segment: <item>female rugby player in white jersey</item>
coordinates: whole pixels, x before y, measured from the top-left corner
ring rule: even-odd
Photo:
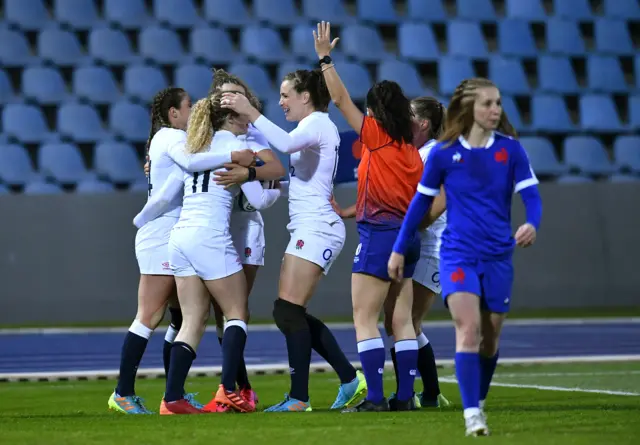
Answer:
[[[246,339],[248,313],[246,280],[237,251],[234,247],[230,231],[230,219],[235,197],[240,191],[237,187],[227,189],[215,183],[211,169],[200,172],[183,172],[184,191],[183,206],[179,219],[171,233],[169,245],[171,267],[174,273],[183,317],[183,324],[173,344],[166,390],[160,409],[160,414],[192,414],[215,411],[218,403],[242,412],[250,412],[256,409],[251,400],[245,400],[235,386],[237,368],[242,358]],[[211,294],[227,317],[222,345],[223,353],[222,381],[214,398],[204,409],[200,409],[184,398],[184,384],[204,331],[209,314]],[[236,137],[248,131],[248,120],[220,106],[221,92],[196,102],[189,123],[186,148],[188,152],[194,154],[208,150],[212,153],[229,155],[244,148],[244,142]],[[265,208],[273,204],[280,194],[280,190],[264,190],[259,182],[249,181],[240,186],[251,205],[258,209]]]
[[[321,276],[328,273],[331,265],[343,248],[345,237],[344,223],[332,208],[330,201],[337,164],[340,139],[337,128],[329,118],[327,111],[330,99],[320,71],[299,70],[286,75],[280,89],[280,104],[288,121],[299,121],[296,129],[288,133],[271,122],[254,107],[243,94],[224,93],[222,104],[226,107],[248,117],[274,148],[290,156],[289,212],[290,220],[288,227],[291,239],[284,256],[279,285],[279,295],[274,304],[274,321],[286,338],[291,374],[291,389],[284,401],[266,410],[272,412],[311,411],[308,391],[311,354],[312,347],[336,370],[341,381],[339,392],[332,408],[341,408],[351,403],[367,389],[364,377],[349,362],[326,325],[306,312],[306,307]]]

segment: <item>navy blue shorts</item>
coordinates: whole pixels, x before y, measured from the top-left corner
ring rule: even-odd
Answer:
[[[391,281],[388,272],[388,263],[390,256],[393,251],[393,246],[399,233],[400,228],[373,225],[368,223],[358,223],[359,244],[356,250],[352,271],[354,273],[361,273],[374,276],[386,281]],[[409,248],[405,257],[404,274],[404,278],[411,278],[414,272],[420,256],[420,239],[417,233],[409,244]]]
[[[446,305],[446,300],[449,295],[456,292],[468,292],[479,296],[481,300],[481,309],[503,314],[509,312],[514,274],[512,259],[488,261],[461,259],[447,259],[441,258],[440,265],[440,281],[442,288],[442,296]]]

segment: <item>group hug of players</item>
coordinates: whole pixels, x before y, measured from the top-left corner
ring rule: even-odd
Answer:
[[[108,402],[109,408],[127,414],[151,414],[134,390],[135,375],[148,341],[169,306],[172,320],[164,341],[166,387],[159,414],[190,414],[255,411],[258,398],[249,381],[244,356],[249,317],[248,298],[259,267],[264,264],[264,225],[260,212],[282,196],[288,197],[290,241],[284,254],[273,318],[286,340],[292,386],[282,401],[266,409],[267,413],[312,411],[308,388],[311,351],[315,351],[333,367],[341,382],[332,408],[344,413],[402,411],[450,404],[440,392],[433,350],[420,326],[436,295],[441,295],[453,318],[456,334],[455,370],[460,389],[467,435],[489,435],[484,406],[498,358],[500,332],[510,306],[513,277],[512,255],[515,245],[526,247],[534,243],[542,212],[538,181],[502,107],[498,88],[486,78],[466,79],[458,85],[447,109],[432,96],[409,100],[395,81],[381,81],[369,88],[364,114],[353,102],[330,55],[338,40],[330,38],[330,25],[322,21],[313,33],[319,64],[315,70],[299,70],[285,75],[280,88],[280,103],[287,120],[298,124],[290,134],[260,114],[260,103],[240,77],[216,69],[210,94],[193,105],[182,88],[167,88],[156,95],[152,107],[152,127],[148,143],[149,198],[137,217],[136,253],[141,275],[138,294],[138,312],[124,341],[118,383]],[[317,284],[343,249],[346,233],[342,219],[356,217],[359,238],[352,269],[353,316],[362,373],[349,362],[328,327],[305,309]],[[338,162],[339,132],[326,111],[332,100],[359,137],[362,146],[356,204],[342,209],[333,198],[333,184]],[[204,406],[183,388],[209,318],[212,302],[223,358],[221,382],[212,400]],[[386,334],[390,337],[397,389],[385,398],[383,380],[386,351],[377,323],[383,310]],[[513,192],[520,194],[526,209],[526,222],[512,235],[510,212]],[[290,156],[289,182],[279,181],[286,172],[271,147]],[[419,371],[424,391],[414,393],[414,379]]]

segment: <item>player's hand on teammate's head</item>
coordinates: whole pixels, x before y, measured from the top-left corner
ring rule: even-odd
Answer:
[[[340,38],[336,38],[331,41],[330,28],[330,23],[324,21],[317,24],[317,31],[313,31],[314,41],[315,50],[319,58],[329,55],[336,45]]]
[[[228,92],[224,93],[221,99],[221,104],[223,108],[227,108],[231,109],[237,113],[243,115],[249,115],[254,108],[247,97],[245,95],[238,93]]]
[[[249,177],[249,171],[246,167],[233,163],[231,164],[224,164],[224,167],[228,170],[226,171],[222,170],[214,172],[214,178],[217,184],[223,186],[227,189],[235,185],[239,185],[247,181]]]
[[[393,281],[400,282],[403,280],[403,274],[405,259],[404,255],[398,254],[400,253],[393,252],[390,257],[388,263],[388,272],[389,276]]]
[[[252,150],[248,149],[243,150],[235,151],[231,153],[231,159],[233,164],[237,164],[244,167],[249,167],[255,165],[255,154]]]
[[[515,237],[516,244],[521,247],[529,247],[535,242],[536,238],[537,232],[534,226],[530,223],[526,223],[521,225],[516,232]]]

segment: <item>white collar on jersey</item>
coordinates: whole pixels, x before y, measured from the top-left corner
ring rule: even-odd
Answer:
[[[458,140],[462,146],[466,149],[470,150],[473,148],[472,147],[466,139],[461,135],[462,136],[459,136]],[[483,148],[487,149],[490,148],[493,144],[495,140],[495,134],[496,133],[492,132],[485,145]]]

